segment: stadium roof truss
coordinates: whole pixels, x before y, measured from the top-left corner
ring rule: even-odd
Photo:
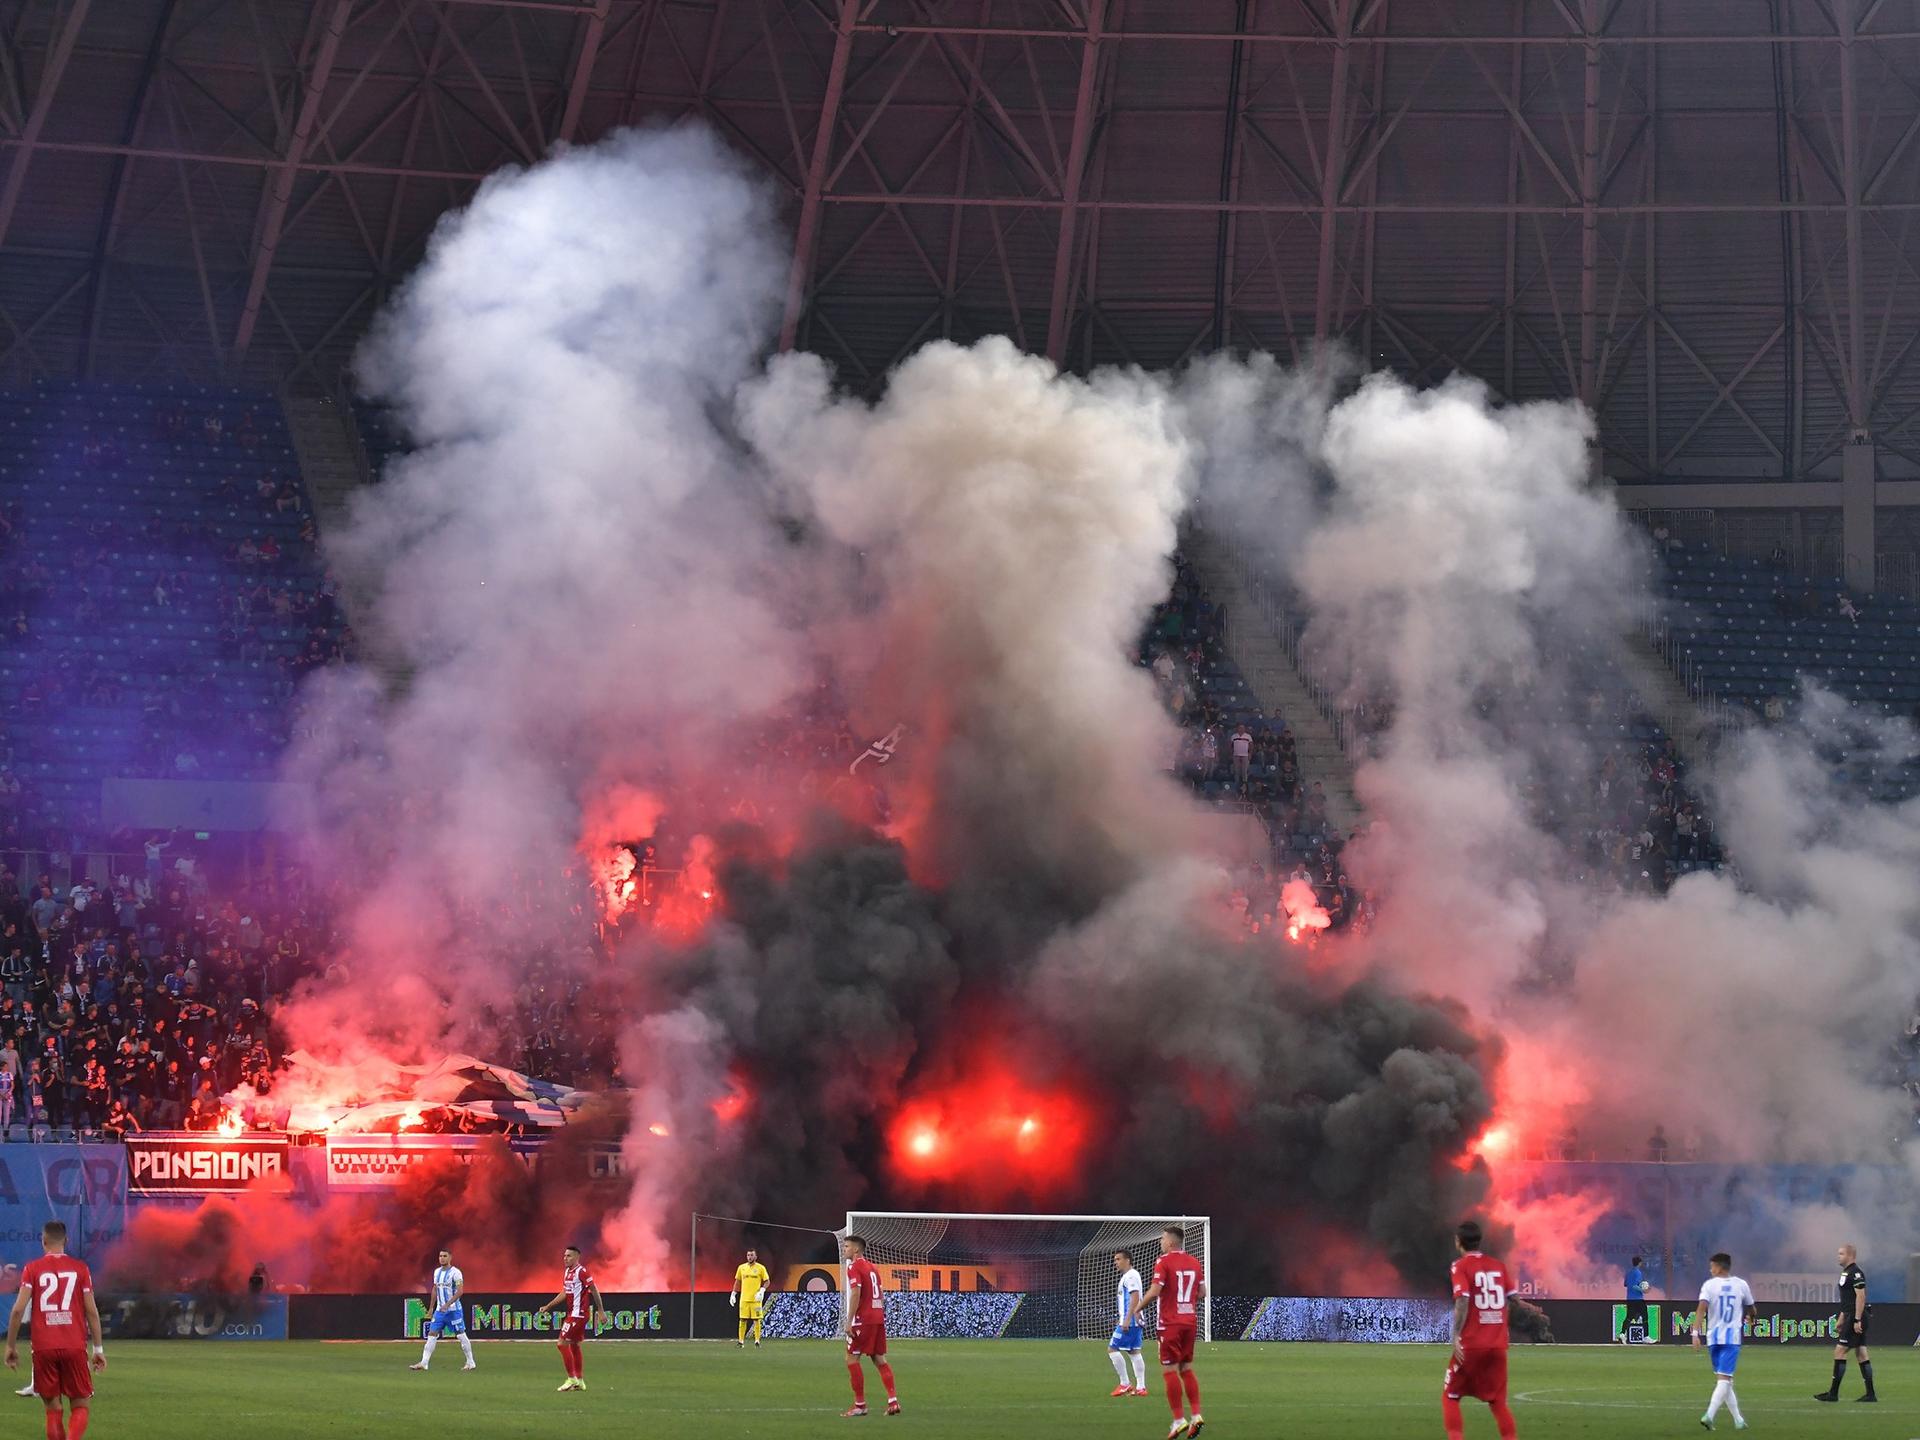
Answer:
[[[1002,332],[1075,368],[1121,361],[1162,367],[1222,346],[1295,356],[1325,336],[1423,381],[1468,370],[1508,398],[1579,394],[1601,414],[1606,467],[1621,480],[1833,478],[1850,438],[1872,432],[1883,477],[1920,476],[1920,11],[1917,0],[0,0],[0,362],[7,375],[191,376],[326,388],[443,213],[493,170],[634,122],[702,116],[769,175],[796,237],[784,341],[816,349],[863,387],[925,340]]]

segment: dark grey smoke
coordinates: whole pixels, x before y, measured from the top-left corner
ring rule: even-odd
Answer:
[[[1060,1207],[1217,1212],[1246,1244],[1299,1218],[1359,1229],[1410,1271],[1425,1271],[1473,1183],[1449,1163],[1486,1114],[1479,1055],[1454,1011],[1384,989],[1282,979],[1294,961],[1220,933],[1227,887],[1196,805],[1165,773],[1170,724],[1128,651],[1168,580],[1179,518],[1193,497],[1192,397],[1135,370],[1068,378],[1002,339],[928,346],[904,362],[874,404],[843,395],[814,356],[766,357],[784,269],[769,195],[709,133],[694,128],[622,136],[492,181],[442,231],[371,344],[363,372],[403,407],[423,448],[362,501],[338,554],[378,571],[378,629],[404,646],[414,681],[397,702],[353,681],[315,693],[300,769],[317,791],[315,848],[353,899],[344,972],[290,1013],[298,1040],[333,1063],[418,1059],[524,1009],[530,952],[552,975],[622,991],[630,1192],[613,1225],[603,1278],[655,1284],[671,1272],[692,1205],[823,1225],[851,1203],[907,1199],[880,1157],[890,1107],[922,1077],[963,1061],[986,1026],[1039,1085],[1068,1085],[1104,1118],[1081,1169],[1045,1197]],[[723,921],[683,954],[652,937],[631,943],[604,977],[556,897],[588,841],[658,808],[674,833],[721,840]],[[896,813],[885,837],[814,823],[793,847],[721,836],[733,794],[789,816],[806,802],[791,778],[747,782],[749,735],[803,709],[824,672],[868,735],[903,723],[912,754],[886,775]],[[1234,390],[1248,406],[1297,387],[1265,363]],[[743,1074],[755,1101],[731,1129],[713,1109]],[[1251,467],[1269,438],[1256,424],[1233,442]],[[503,920],[503,890],[540,901]],[[944,1209],[967,1196],[913,1195]]]

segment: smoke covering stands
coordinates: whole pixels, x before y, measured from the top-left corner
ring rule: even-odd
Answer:
[[[380,479],[388,462],[395,456],[406,452],[409,447],[401,422],[393,409],[356,395],[350,402],[352,416],[364,449],[373,481]]]
[[[1331,820],[1322,785],[1305,783],[1300,774],[1295,737],[1281,715],[1263,713],[1224,643],[1226,613],[1206,593],[1193,566],[1176,553],[1170,594],[1151,614],[1141,641],[1139,661],[1152,670],[1163,700],[1182,729],[1176,752],[1169,757],[1169,769],[1189,782],[1201,798],[1224,804],[1243,804],[1266,825],[1271,841],[1269,861],[1239,876],[1234,902],[1250,929],[1266,929],[1285,917],[1279,894],[1288,880],[1301,879],[1313,886],[1317,903],[1329,911],[1334,929],[1367,915],[1371,906],[1339,862],[1345,840]],[[1236,741],[1247,750],[1244,780],[1236,764]]]

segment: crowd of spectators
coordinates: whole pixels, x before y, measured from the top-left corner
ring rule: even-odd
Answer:
[[[0,852],[0,1138],[41,1140],[65,1135],[113,1139],[146,1128],[214,1129],[222,1117],[220,1097],[244,1083],[270,1090],[279,1048],[271,1017],[276,1003],[327,948],[309,896],[291,879],[224,899],[214,896],[190,855],[170,856],[180,837],[149,836],[144,872],[118,875],[109,884],[63,883],[49,873],[18,875],[19,855]]]

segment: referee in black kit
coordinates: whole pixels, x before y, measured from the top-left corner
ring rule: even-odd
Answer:
[[[1874,1403],[1877,1399],[1867,1338],[1870,1313],[1866,1277],[1857,1262],[1857,1250],[1852,1244],[1839,1247],[1838,1257],[1842,1270],[1839,1282],[1840,1310],[1830,1389],[1814,1395],[1817,1401],[1837,1403],[1846,1368],[1848,1350],[1857,1350],[1865,1391],[1857,1400]]]

